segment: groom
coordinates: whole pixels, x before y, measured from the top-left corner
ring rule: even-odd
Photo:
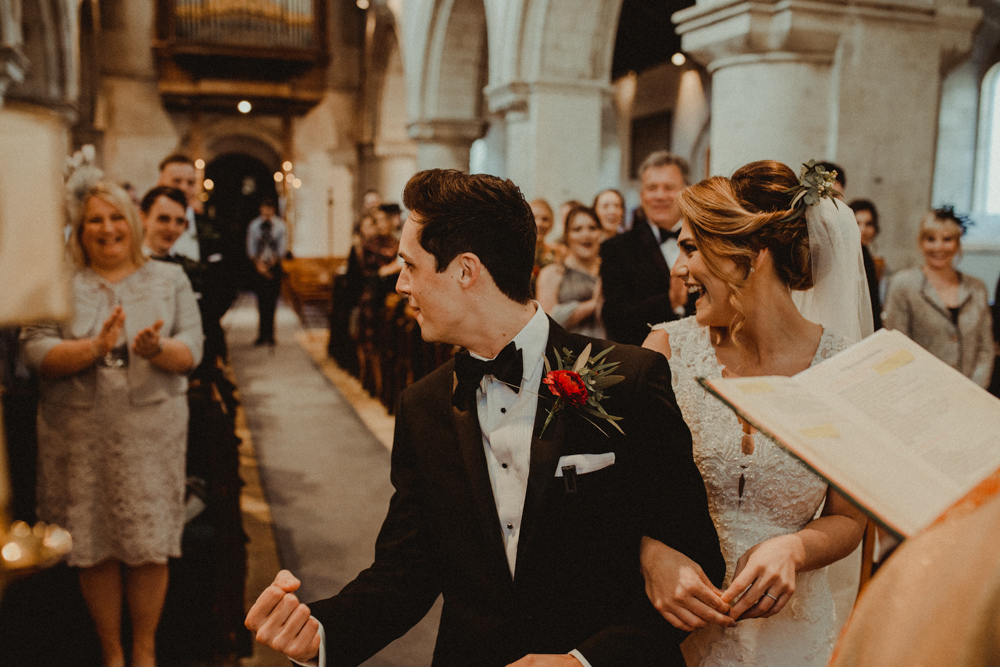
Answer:
[[[453,343],[467,350],[403,392],[397,413],[390,475],[395,492],[376,544],[375,562],[333,598],[301,606],[294,592],[300,582],[283,570],[250,610],[246,623],[260,641],[307,665],[359,665],[422,619],[439,595],[445,598],[433,663],[439,667],[558,665],[573,667],[684,665],[677,644],[685,635],[665,622],[646,598],[638,555],[642,536],[654,537],[695,560],[703,570],[677,575],[708,577],[719,586],[725,569],[701,477],[692,460],[691,437],[675,403],[666,358],[638,347],[618,346],[607,357],[625,379],[607,390],[602,406],[621,419],[622,434],[600,421],[606,436],[571,408],[562,409],[541,434],[553,397],[543,380],[543,357],[568,349],[577,355],[590,343],[595,353],[614,344],[567,333],[545,315],[529,295],[536,235],[532,212],[514,183],[490,176],[432,169],[416,174],[405,187],[404,201],[411,214],[403,229],[399,253],[404,263],[396,288],[413,306],[425,340]]]

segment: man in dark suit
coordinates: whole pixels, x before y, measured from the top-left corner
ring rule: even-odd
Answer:
[[[649,326],[693,313],[693,308],[686,308],[688,297],[682,280],[671,280],[670,269],[679,254],[676,240],[682,224],[681,214],[675,199],[689,181],[689,167],[685,159],[665,151],[658,151],[649,155],[639,167],[640,187],[640,205],[630,231],[607,240],[601,247],[601,270],[602,288],[605,300],[602,315],[609,340],[636,345],[642,344],[649,332]]]
[[[260,596],[246,618],[258,640],[307,665],[358,665],[415,625],[441,594],[445,602],[432,664],[443,667],[684,665],[677,644],[686,634],[666,623],[647,600],[637,558],[643,535],[657,538],[699,563],[678,575],[720,584],[725,570],[700,474],[693,463],[690,434],[675,403],[666,358],[637,347],[618,346],[606,356],[625,380],[607,389],[602,406],[620,419],[621,433],[598,419],[607,436],[568,406],[543,428],[554,398],[544,380],[544,355],[554,364],[554,349],[579,354],[590,344],[595,354],[613,344],[564,332],[529,297],[536,233],[531,211],[515,184],[490,176],[433,170],[415,174],[406,187],[403,200],[411,213],[403,229],[399,252],[404,262],[396,290],[409,298],[426,340],[454,342],[467,350],[403,392],[396,417],[391,476],[395,492],[376,544],[375,562],[335,597],[305,606],[293,595],[299,582],[284,570]]]
[[[205,338],[205,352],[195,376],[212,375],[220,359],[224,361],[228,355],[224,333],[220,321],[235,298],[232,262],[224,256],[222,239],[209,216],[199,212],[202,204],[199,198],[200,189],[196,166],[189,156],[181,154],[171,154],[160,163],[158,185],[174,187],[184,192],[188,202],[185,214],[189,225],[171,249],[171,255],[180,258],[198,299]]]

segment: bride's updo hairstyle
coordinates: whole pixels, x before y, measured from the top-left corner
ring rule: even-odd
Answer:
[[[743,302],[742,293],[748,281],[752,264],[760,251],[766,248],[771,254],[777,275],[791,290],[803,290],[812,287],[812,278],[807,225],[805,215],[795,215],[796,211],[790,207],[794,195],[785,191],[798,185],[800,181],[789,167],[777,161],[757,161],[741,167],[730,178],[714,177],[702,181],[683,190],[678,199],[679,206],[705,262],[712,274],[729,285],[731,291],[730,302],[739,315],[731,328],[734,334],[749,310]],[[734,262],[738,270],[730,273],[722,269],[722,259]]]

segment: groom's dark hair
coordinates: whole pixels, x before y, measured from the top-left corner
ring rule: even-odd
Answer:
[[[421,225],[419,240],[422,247],[435,257],[437,272],[444,271],[458,254],[470,252],[478,257],[501,292],[517,303],[526,303],[532,298],[531,283],[537,234],[533,215],[519,188],[511,181],[484,174],[471,175],[455,170],[432,169],[419,172],[411,178],[404,189],[403,198],[405,207],[419,216]]]

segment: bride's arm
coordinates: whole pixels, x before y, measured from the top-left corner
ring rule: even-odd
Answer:
[[[654,329],[649,334],[643,343],[642,347],[659,352],[665,356],[668,360],[671,359],[671,351],[669,339],[669,335],[665,330],[659,329]]]
[[[782,609],[794,593],[797,573],[821,568],[849,555],[858,545],[863,535],[866,521],[864,515],[835,490],[831,489],[827,492],[826,504],[820,517],[810,522],[801,531],[767,540],[749,549],[738,561],[733,582],[721,598],[733,606],[729,613],[733,618],[742,619],[773,616]]]

